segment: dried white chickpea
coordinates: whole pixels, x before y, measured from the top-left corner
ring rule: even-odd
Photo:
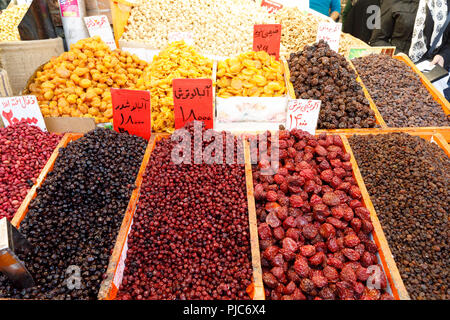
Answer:
[[[0,17],[0,42],[5,41],[20,41],[20,35],[18,29],[18,27],[23,17],[28,9],[28,5],[24,4],[25,5],[15,5],[5,9],[1,12]]]
[[[185,0],[181,1],[159,0],[143,1],[132,9],[125,32],[122,36],[123,40],[142,41],[158,50],[168,44],[168,36],[170,32],[192,32],[194,37],[194,45],[201,54],[206,54],[222,56],[231,56],[252,50],[254,24],[266,24],[275,23],[274,15],[269,13],[265,8],[251,0]]]

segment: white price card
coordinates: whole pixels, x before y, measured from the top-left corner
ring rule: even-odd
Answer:
[[[286,120],[286,126],[285,126],[287,130],[298,129],[308,132],[313,135],[315,134],[321,104],[321,100],[294,99],[293,100],[289,100],[288,105]]]
[[[98,36],[109,46],[111,50],[115,50],[117,48],[114,39],[110,24],[106,15],[101,15],[95,16],[84,17],[85,23],[89,33],[90,37]]]
[[[319,40],[323,40],[328,43],[331,49],[337,52],[338,52],[339,48],[339,42],[341,33],[342,25],[341,23],[327,22],[320,22],[317,31],[317,35],[316,42],[319,42]]]
[[[0,98],[0,115],[5,126],[5,127],[17,123],[22,120],[24,120],[31,125],[39,126],[43,131],[47,131],[43,117],[39,106],[36,97],[32,95],[25,95],[27,96],[5,97]]]
[[[193,45],[194,43],[194,36],[192,32],[169,32],[168,37],[169,44],[170,43],[175,41],[179,41],[184,40],[185,43],[189,45]]]

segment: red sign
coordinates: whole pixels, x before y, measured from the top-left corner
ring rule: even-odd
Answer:
[[[270,13],[272,13],[282,8],[283,6],[283,5],[278,3],[274,1],[268,0],[262,0],[261,5],[263,7],[269,8],[268,9]]]
[[[114,130],[121,133],[126,132],[144,138],[148,140],[151,135],[151,111],[150,92],[146,91],[122,89],[117,89],[111,88],[112,103],[113,109],[113,122]]]
[[[269,54],[275,56],[278,61],[279,57],[281,36],[281,24],[265,24],[261,25],[254,25],[253,47],[253,51],[265,51]]]
[[[175,115],[175,129],[182,128],[187,123],[196,120],[205,122],[205,129],[213,129],[213,102],[212,79],[173,79],[174,117]]]

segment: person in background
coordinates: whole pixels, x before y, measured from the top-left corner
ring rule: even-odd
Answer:
[[[396,46],[396,52],[402,52],[408,55],[415,64],[426,59],[431,59],[433,64],[438,64],[448,70],[450,63],[450,26],[448,23],[449,18],[450,0],[381,0],[381,28],[373,31],[369,44],[373,46]]]
[[[380,0],[348,0],[342,14],[343,32],[348,33],[358,38],[367,43],[369,42],[373,29],[368,22],[373,22],[371,18],[374,13],[371,6],[376,6],[379,8],[380,4]]]
[[[314,10],[326,16],[330,16],[334,21],[337,21],[339,17],[341,10],[341,5],[340,0],[310,0],[309,3],[309,7]]]

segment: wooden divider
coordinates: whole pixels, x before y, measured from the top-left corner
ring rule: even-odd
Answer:
[[[248,208],[249,219],[250,239],[252,260],[253,272],[253,300],[265,300],[265,295],[262,277],[262,273],[260,252],[258,231],[257,226],[257,220],[255,204],[253,185],[252,168],[250,152],[250,147],[247,139],[243,138],[244,147],[245,165],[246,186],[247,190]]]

